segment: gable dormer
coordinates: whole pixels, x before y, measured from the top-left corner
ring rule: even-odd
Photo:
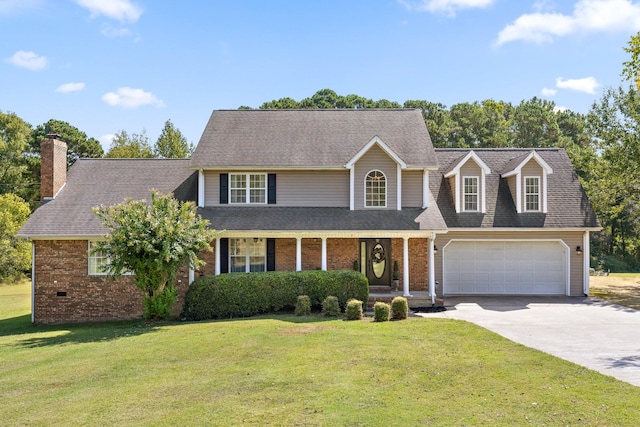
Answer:
[[[402,170],[407,168],[407,164],[379,137],[375,136],[364,146],[344,165],[350,172],[350,210],[369,209],[382,209],[401,210],[402,204]]]
[[[467,212],[475,212],[486,213],[486,176],[491,173],[490,169],[479,157],[474,151],[470,152],[453,163],[445,173],[444,177],[448,179],[453,194],[456,213]]]
[[[519,157],[515,158],[506,165],[501,177],[506,179],[514,201],[516,206],[517,213],[532,212],[536,212],[547,213],[547,176],[553,173],[552,169],[535,150],[531,152]]]

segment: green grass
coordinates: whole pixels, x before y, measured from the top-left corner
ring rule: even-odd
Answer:
[[[258,317],[244,320],[146,325],[142,322],[36,327],[29,325],[29,283],[0,288],[0,424],[40,426],[61,425],[270,425],[306,426],[441,425],[640,425],[640,394],[636,387],[511,342],[481,328],[462,321],[439,319],[410,319],[398,322],[385,322],[328,320],[319,316],[299,317],[284,315]]]

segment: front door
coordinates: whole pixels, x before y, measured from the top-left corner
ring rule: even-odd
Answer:
[[[360,266],[361,272],[367,276],[370,285],[391,285],[391,271],[392,267],[391,252],[391,239],[360,239]]]

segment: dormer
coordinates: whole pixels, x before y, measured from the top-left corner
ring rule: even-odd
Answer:
[[[344,165],[350,172],[350,209],[381,209],[402,210],[402,170],[407,168],[407,164],[379,137],[375,136],[366,144]]]
[[[490,169],[479,157],[473,150],[467,154],[454,162],[445,173],[444,176],[448,181],[453,194],[456,213],[467,212],[475,212],[486,213],[486,176],[491,173]]]
[[[547,213],[547,176],[553,173],[552,169],[535,150],[514,159],[506,165],[501,177],[506,179],[513,198],[515,202],[517,213],[535,212],[538,213]]]

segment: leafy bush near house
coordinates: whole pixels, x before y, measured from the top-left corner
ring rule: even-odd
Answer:
[[[393,298],[391,305],[391,318],[395,320],[400,320],[408,318],[408,303],[406,297],[398,297]]]
[[[294,313],[297,316],[305,316],[311,314],[311,301],[308,295],[298,295]]]
[[[171,315],[174,303],[177,297],[177,292],[175,287],[171,286],[167,286],[162,291],[151,296],[145,296],[143,300],[143,318],[150,320],[156,320],[167,319]]]
[[[361,320],[363,316],[363,302],[359,300],[355,299],[350,299],[347,303],[345,311],[346,319],[349,320]]]
[[[341,313],[340,305],[337,297],[333,296],[327,296],[322,303],[322,313],[327,317],[338,317]]]
[[[389,304],[379,301],[374,304],[374,322],[384,322],[389,320],[390,316],[390,308]]]
[[[262,313],[275,312],[284,309],[295,308],[299,294],[309,296],[312,307],[320,307],[322,301],[329,295],[337,297],[340,307],[344,307],[349,299],[353,298],[368,301],[368,280],[361,273],[349,270],[327,271],[312,271],[297,272],[230,273],[217,276],[206,276],[198,279],[191,284],[186,294],[182,317],[189,320],[197,320],[221,318],[246,317]]]

